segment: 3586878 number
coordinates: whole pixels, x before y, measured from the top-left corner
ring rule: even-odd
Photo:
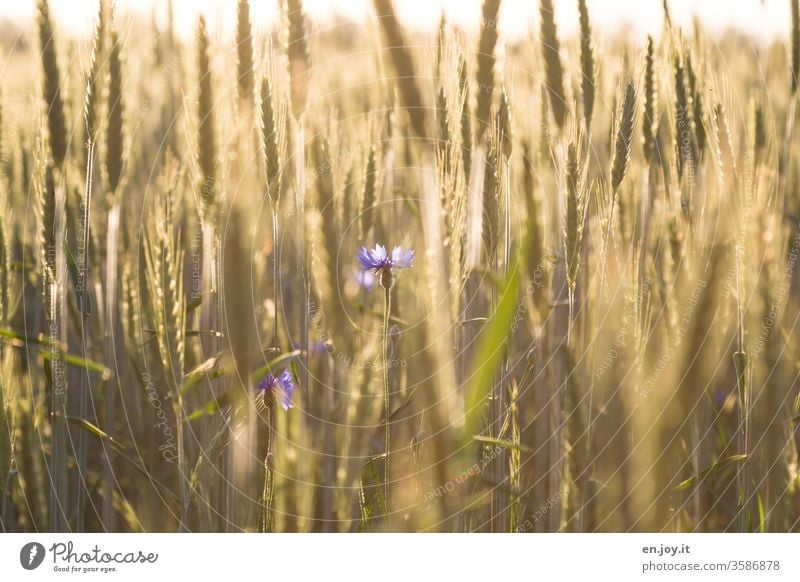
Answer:
[[[730,565],[730,570],[735,571],[775,571],[780,570],[780,562],[776,560],[756,560],[752,561],[748,560],[738,560],[736,561],[732,561]]]

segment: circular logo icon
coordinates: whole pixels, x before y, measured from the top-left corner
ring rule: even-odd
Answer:
[[[20,552],[20,562],[23,568],[27,570],[33,570],[40,566],[45,557],[45,549],[43,545],[37,542],[30,542],[23,546]]]

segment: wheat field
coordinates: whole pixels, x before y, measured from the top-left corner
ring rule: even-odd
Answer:
[[[800,135],[795,119],[800,73],[799,0],[788,0],[792,34],[764,45],[744,32],[710,33],[699,19],[688,29],[673,23],[668,0],[652,1],[664,24],[642,44],[630,34],[599,35],[585,0],[578,0],[577,34],[563,34],[554,15],[565,3],[541,0],[527,37],[510,42],[498,30],[501,0],[483,0],[477,35],[460,29],[443,18],[434,35],[404,29],[391,0],[373,0],[369,22],[313,23],[300,0],[274,0],[279,23],[266,30],[253,24],[248,0],[236,0],[236,33],[229,38],[200,16],[191,39],[176,34],[173,23],[120,13],[109,0],[98,0],[92,36],[79,39],[58,27],[48,0],[33,0],[37,14],[29,30],[3,29],[0,39],[0,504],[2,532],[423,532],[800,532],[800,328]]]

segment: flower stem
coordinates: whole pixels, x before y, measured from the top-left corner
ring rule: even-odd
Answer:
[[[387,520],[389,515],[389,475],[390,453],[390,394],[389,371],[389,329],[391,306],[391,284],[384,284],[385,294],[385,308],[382,343],[383,341],[383,365],[384,397],[385,415],[384,419],[385,439],[384,487],[384,498]]]
[[[273,512],[274,490],[274,474],[271,465],[272,461],[272,447],[274,432],[274,424],[275,420],[274,409],[274,403],[270,402],[267,406],[267,425],[268,423],[266,454],[264,460],[264,485],[262,495],[262,508],[261,533],[270,533],[274,530]]]
[[[273,344],[275,348],[279,348],[279,318],[280,284],[279,280],[280,258],[278,250],[279,244],[279,213],[277,199],[273,204],[272,214],[273,230],[273,246],[272,250],[273,256],[273,281],[274,303],[274,333]]]

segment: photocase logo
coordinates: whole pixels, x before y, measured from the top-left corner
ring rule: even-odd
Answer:
[[[23,568],[27,570],[33,570],[40,566],[45,557],[45,549],[43,545],[37,542],[30,542],[23,546],[20,552],[20,562]]]

